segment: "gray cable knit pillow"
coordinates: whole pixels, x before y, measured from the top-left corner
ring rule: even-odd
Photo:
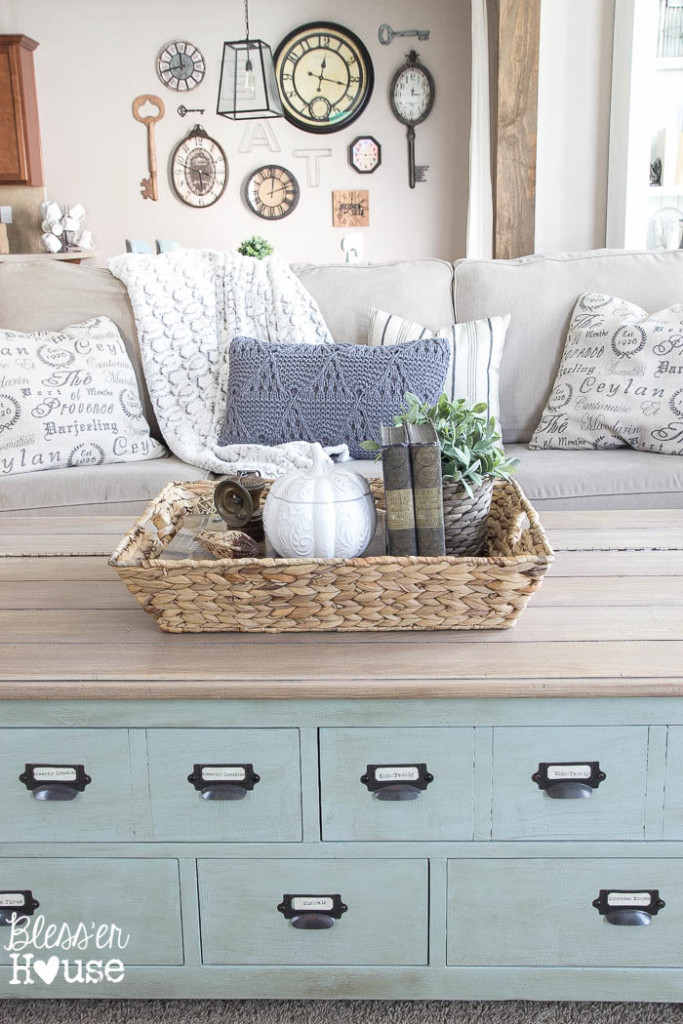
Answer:
[[[447,339],[427,338],[402,345],[382,347],[348,344],[284,344],[239,337],[231,342],[226,414],[219,440],[220,445],[247,443],[274,445],[294,440],[319,441],[322,445],[348,444],[352,458],[368,458],[358,445],[365,439],[379,439],[379,423],[390,424],[393,416],[401,410],[405,393],[410,392],[431,403],[437,400],[442,391],[450,359],[450,344]]]

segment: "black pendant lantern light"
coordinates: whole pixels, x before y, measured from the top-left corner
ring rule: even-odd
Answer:
[[[264,41],[249,39],[249,19],[248,0],[244,0],[245,39],[237,41],[228,41],[224,43],[217,110],[218,114],[234,120],[284,116],[277,86],[271,49]]]

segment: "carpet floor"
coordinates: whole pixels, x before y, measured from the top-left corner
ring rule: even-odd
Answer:
[[[308,1001],[132,1000],[54,1000],[0,1000],[0,1023],[5,1024],[683,1024],[683,1004],[635,1003],[583,1003],[507,1001],[503,1002],[411,1001]]]

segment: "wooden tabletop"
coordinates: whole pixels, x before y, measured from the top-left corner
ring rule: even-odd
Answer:
[[[106,560],[130,524],[128,517],[16,518],[0,519],[0,582],[0,699],[373,698],[663,696],[683,695],[683,511],[545,512],[541,518],[558,557],[514,629],[495,631],[255,635],[222,633],[173,635],[161,633],[152,617],[144,614]]]

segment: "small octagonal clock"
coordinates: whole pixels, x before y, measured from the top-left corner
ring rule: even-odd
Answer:
[[[165,45],[160,52],[157,59],[157,73],[160,79],[168,88],[181,92],[191,90],[201,83],[205,75],[206,67],[204,58],[199,49],[190,42],[179,40],[175,40]]]
[[[171,179],[177,197],[188,205],[200,208],[211,206],[223,195],[228,179],[228,164],[224,151],[217,141],[211,138],[200,125],[195,125],[186,138],[179,143],[174,152],[171,161]]]
[[[381,147],[378,141],[372,136],[359,136],[349,145],[349,161],[351,165],[358,173],[365,174],[373,173],[381,164]]]
[[[255,170],[246,180],[244,186],[244,194],[247,205],[258,216],[268,220],[279,220],[291,214],[296,207],[300,197],[300,189],[297,179],[290,171],[280,165],[266,165]]]

